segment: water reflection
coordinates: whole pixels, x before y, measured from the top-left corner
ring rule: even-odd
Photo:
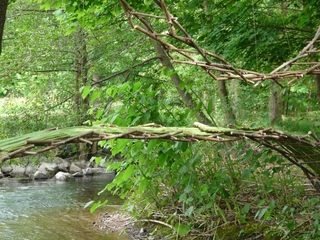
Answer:
[[[105,175],[102,177],[78,178],[73,181],[64,182],[48,181],[33,181],[29,183],[10,182],[0,183],[0,239],[6,240],[9,239],[28,239],[32,240],[55,239],[78,239],[90,239],[94,240],[107,239],[129,239],[123,235],[119,237],[117,233],[112,235],[106,235],[105,231],[94,228],[92,223],[99,214],[100,211],[90,214],[89,210],[82,207],[88,202],[92,200],[102,200],[109,199],[109,203],[115,205],[122,204],[121,200],[107,192],[98,196],[97,193],[103,189],[107,183],[112,180],[113,175]]]

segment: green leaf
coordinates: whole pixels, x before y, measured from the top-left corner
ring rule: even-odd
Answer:
[[[112,97],[113,99],[118,92],[118,90],[113,87],[109,87],[111,88],[108,88],[106,92],[107,94],[108,95]]]
[[[99,207],[106,205],[108,202],[108,200],[105,200],[102,204],[101,201],[93,203],[93,204],[90,209],[90,213],[92,213]]]
[[[183,165],[179,170],[179,174],[184,174],[188,172],[189,168],[185,165]]]
[[[191,229],[190,226],[183,224],[179,223],[174,226],[176,227],[174,227],[179,236],[182,237],[186,235],[190,230]]]
[[[241,211],[242,214],[247,214],[249,212],[250,208],[250,203],[246,203],[248,204],[245,204]]]
[[[91,90],[91,86],[85,86],[81,88],[80,87],[80,92],[82,92],[82,98],[85,99],[87,97]]]
[[[192,191],[193,187],[189,184],[184,190],[185,193],[190,193]]]
[[[101,95],[101,91],[96,91],[92,93],[90,97],[90,102],[93,103],[98,97],[99,99]]]
[[[256,214],[254,218],[254,219],[258,219],[259,220],[264,216],[268,209],[268,207],[261,209],[256,213]]]
[[[208,114],[211,114],[213,111],[213,99],[211,98],[208,103],[208,107],[207,110]]]
[[[180,142],[180,147],[183,152],[187,151],[189,148],[189,143],[187,142]]]
[[[119,93],[127,92],[127,90],[131,87],[127,84],[129,83],[124,83],[118,90]]]
[[[170,77],[175,74],[178,73],[174,70],[167,70],[166,72],[165,70],[165,75],[168,77]]]
[[[264,219],[263,217],[264,221],[268,220],[268,218],[269,218],[271,214],[271,210],[267,210],[265,214],[264,215]]]
[[[41,6],[40,8],[45,10],[47,10],[45,11],[50,10],[51,6],[51,1],[45,1]]]
[[[139,90],[140,90],[140,89],[142,85],[142,83],[140,82],[135,82],[132,89],[134,93],[135,92]]]
[[[137,116],[132,120],[131,124],[132,126],[135,125],[138,120],[141,119],[141,116]]]
[[[119,173],[116,177],[115,182],[118,183],[124,182],[128,180],[132,175],[134,171],[134,169],[133,165],[129,165],[124,171]]]
[[[132,142],[132,140],[128,139],[119,139],[115,141],[115,144],[112,149],[112,155],[114,156],[118,153],[119,153],[124,150],[127,146],[128,144]]]
[[[52,9],[56,9],[61,8],[62,4],[62,2],[60,1],[56,1],[52,3],[51,8]]]
[[[183,90],[185,89],[186,84],[183,82],[181,82],[179,86],[180,89]]]
[[[96,115],[96,119],[99,119],[102,115],[104,111],[102,110],[104,109],[98,109]]]
[[[165,164],[168,157],[168,155],[164,153],[160,153],[158,157],[158,162],[160,167],[164,167]]]
[[[145,177],[140,183],[138,191],[139,194],[142,194],[147,187],[148,185],[149,187],[149,182]]]
[[[194,206],[191,206],[186,210],[185,215],[190,216],[191,216],[192,212],[193,214]]]
[[[158,140],[154,139],[150,140],[147,147],[149,153],[150,152],[155,148],[155,147],[158,143]]]
[[[246,161],[249,161],[253,155],[254,154],[254,150],[251,149],[247,151],[244,157],[245,162]]]
[[[266,200],[262,200],[258,203],[258,207],[259,207],[265,204],[266,202]]]
[[[149,112],[147,112],[143,114],[142,118],[143,122],[145,122],[149,121],[150,117],[151,116]]]
[[[65,33],[67,36],[70,35],[76,31],[76,27],[75,26],[72,26],[68,27]]]
[[[92,201],[89,201],[89,202],[85,204],[84,208],[86,208],[94,203],[93,199]]]
[[[249,179],[251,172],[251,170],[249,169],[245,169],[242,171],[242,175],[243,179]]]

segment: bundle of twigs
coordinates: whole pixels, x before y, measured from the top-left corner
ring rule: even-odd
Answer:
[[[238,141],[244,139],[249,139],[265,146],[281,154],[293,164],[299,167],[306,175],[316,189],[320,192],[320,185],[318,182],[320,175],[320,139],[310,131],[307,135],[297,136],[286,134],[273,128],[259,129],[241,129],[214,127],[209,126],[196,122],[193,127],[165,127],[154,123],[132,127],[121,127],[113,125],[101,125],[63,128],[53,128],[3,140],[0,140],[0,149],[3,153],[0,162],[3,162],[9,159],[32,155],[48,151],[68,143],[85,143],[90,145],[101,140],[118,139],[135,139],[139,140],[162,139],[172,141],[179,141],[192,142],[201,141],[224,142]]]
[[[136,11],[126,0],[120,0],[123,9],[132,28],[159,42],[173,61],[177,63],[197,66],[203,69],[214,79],[220,81],[233,79],[237,79],[254,84],[256,86],[263,81],[273,79],[277,84],[282,85],[278,80],[285,79],[290,79],[287,84],[289,84],[308,74],[315,75],[320,75],[320,63],[313,60],[319,57],[320,50],[316,46],[320,39],[320,25],[317,30],[313,39],[308,43],[306,47],[301,50],[298,55],[284,63],[269,73],[262,73],[249,70],[241,69],[235,67],[222,57],[217,55],[213,52],[209,52],[200,46],[195,41],[179,22],[177,17],[172,14],[167,7],[164,0],[153,0],[159,6],[163,15],[155,15]],[[162,29],[158,30],[153,27],[151,23],[151,19],[157,21],[161,27],[166,28],[166,32]],[[302,69],[298,69],[292,70],[292,66],[302,66]],[[175,41],[179,44],[174,45]]]

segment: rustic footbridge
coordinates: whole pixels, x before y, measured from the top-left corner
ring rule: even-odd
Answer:
[[[196,122],[193,127],[166,127],[155,124],[149,124],[132,127],[121,127],[113,125],[105,125],[87,126],[63,128],[53,128],[7,139],[0,140],[0,150],[2,154],[0,158],[0,164],[12,158],[17,158],[30,155],[34,155],[48,151],[68,143],[86,143],[91,145],[95,142],[102,140],[119,139],[136,139],[140,140],[161,139],[172,141],[183,141],[187,142],[210,141],[219,143],[239,141],[245,139],[251,140],[275,151],[279,153],[291,163],[299,167],[310,181],[316,190],[320,193],[320,185],[319,181],[320,175],[320,140],[316,135],[311,132],[305,135],[294,135],[286,134],[273,128],[257,129],[240,129],[213,127]]]

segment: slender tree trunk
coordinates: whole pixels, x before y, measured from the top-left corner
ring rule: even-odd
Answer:
[[[220,96],[221,106],[224,113],[225,123],[226,124],[232,124],[232,125],[236,123],[236,119],[231,107],[228,92],[226,85],[226,81],[219,81],[217,82],[219,95]]]
[[[6,13],[8,4],[8,0],[0,0],[0,55],[2,51],[2,43],[4,28],[5,23],[6,19]]]
[[[74,91],[74,102],[76,113],[76,124],[81,125],[85,119],[87,115],[87,111],[89,107],[89,103],[88,99],[82,99],[81,93],[79,91],[80,88],[88,84],[88,69],[89,71],[88,62],[88,56],[85,39],[85,35],[82,29],[78,29],[75,35],[77,40],[75,52],[76,52],[75,57],[75,68]]]
[[[234,79],[230,81],[230,89],[229,93],[231,94],[231,99],[230,97],[232,104],[232,110],[235,116],[236,120],[240,117],[241,117],[241,109],[239,105],[239,95],[240,87],[239,80]]]
[[[314,79],[315,83],[317,98],[318,104],[319,110],[320,108],[320,75],[315,75]]]
[[[182,90],[180,87],[182,81],[177,73],[176,73],[172,75],[171,74],[170,78],[182,99],[184,103],[189,109],[193,110],[196,108],[196,104],[193,99],[190,93],[189,94],[186,90]],[[166,70],[173,70],[174,72],[174,68],[169,58],[166,53],[163,49],[160,43],[152,39],[150,39],[151,42],[155,50],[157,55],[160,59],[163,66],[166,67]],[[196,116],[198,120],[199,121],[205,124],[211,124],[211,122],[204,114],[200,109],[199,111],[195,113]]]
[[[88,116],[87,112],[89,108],[89,102],[88,98],[84,99],[82,97],[82,93],[78,90],[82,87],[90,84],[88,81],[88,73],[89,69],[88,60],[88,55],[86,41],[86,37],[82,28],[78,28],[75,34],[76,41],[75,54],[75,69],[74,90],[74,102],[76,113],[75,111],[76,117],[76,125],[82,125],[85,120],[87,120]],[[88,157],[92,155],[92,148],[88,144],[84,143],[79,143],[79,160],[89,160]]]
[[[270,86],[270,102],[269,115],[269,119],[271,123],[271,125],[273,125],[277,122],[281,120],[281,118],[283,110],[282,106],[283,106],[282,102],[281,91],[280,87],[274,82],[272,82]]]

